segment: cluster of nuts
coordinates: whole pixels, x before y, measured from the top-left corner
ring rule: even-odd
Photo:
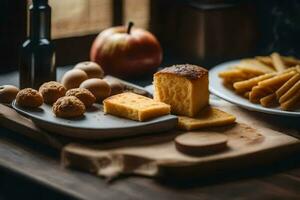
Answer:
[[[95,102],[99,102],[99,103],[109,96],[124,92],[124,88],[121,83],[114,81],[114,82],[103,79],[104,73],[101,67],[97,63],[91,62],[80,62],[73,69],[65,73],[61,81],[61,83],[53,81],[47,82],[41,85],[38,91],[31,88],[27,88],[20,91],[17,87],[7,85],[0,88],[0,102],[5,103],[11,103],[16,97],[16,103],[21,106],[25,107],[36,108],[40,106],[44,103],[52,105],[52,111],[56,116],[65,118],[82,116],[88,107],[91,107]]]

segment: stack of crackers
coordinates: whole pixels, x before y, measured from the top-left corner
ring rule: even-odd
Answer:
[[[282,56],[276,52],[268,56],[260,56],[250,59],[244,59],[236,66],[234,66],[218,75],[223,79],[223,83],[237,93],[243,96],[253,103],[259,103],[265,107],[275,107],[279,105],[282,110],[293,110],[299,107],[300,103],[300,60],[293,57]]]

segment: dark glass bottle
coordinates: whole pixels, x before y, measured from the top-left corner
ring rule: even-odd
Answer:
[[[24,88],[29,87],[37,89],[42,83],[52,80],[56,80],[55,55],[53,43],[51,41],[51,9],[48,4],[48,0],[33,0],[31,5],[29,9],[30,11],[30,30],[28,39],[23,43],[21,51],[21,56],[19,69],[20,71],[20,88]]]

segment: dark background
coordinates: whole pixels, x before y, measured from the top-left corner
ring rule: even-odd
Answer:
[[[165,54],[175,55],[183,60],[200,64],[204,63],[208,67],[225,60],[255,55],[265,55],[275,51],[279,52],[284,55],[292,55],[300,58],[300,0],[266,0],[262,1],[258,0],[244,0],[240,1],[224,0],[214,0],[210,1],[200,0],[154,1],[151,2],[151,22],[150,31],[154,32],[162,43]],[[26,0],[0,0],[0,73],[14,70],[18,68],[19,47],[26,37]],[[56,47],[57,65],[62,65],[73,64],[80,61],[88,59],[90,45],[97,34],[89,35],[78,37],[59,39],[54,40]],[[207,42],[204,53],[199,56],[192,53],[194,52],[192,45],[186,47],[185,44],[194,44],[194,41],[203,33],[195,31],[199,25],[185,17],[193,14],[198,18],[198,12],[200,17],[206,16],[206,35],[212,35],[214,36],[204,38]],[[123,21],[117,19],[123,16],[119,11],[122,0],[113,0],[116,2],[114,18],[114,21],[119,24]],[[176,27],[176,31],[171,30],[175,21],[179,21]],[[177,31],[181,31],[181,35],[175,37]],[[70,48],[71,44],[76,46],[76,48]],[[210,44],[209,41],[218,41]],[[233,44],[239,45],[230,45],[230,41]],[[219,50],[215,47],[219,45]]]

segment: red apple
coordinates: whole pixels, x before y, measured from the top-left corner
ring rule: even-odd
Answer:
[[[99,34],[93,43],[90,54],[91,61],[97,62],[104,69],[105,73],[120,77],[130,77],[142,75],[146,73],[153,72],[156,70],[161,63],[162,59],[162,50],[160,45],[158,41],[153,34],[143,29],[139,28],[132,27],[134,23],[130,22],[128,27],[121,26],[117,27],[113,27],[105,30]]]

